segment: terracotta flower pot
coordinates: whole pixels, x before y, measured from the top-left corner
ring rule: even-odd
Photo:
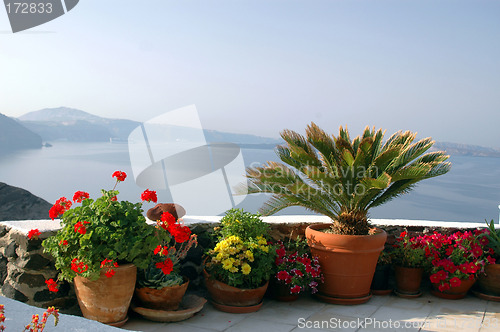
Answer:
[[[481,291],[487,295],[500,296],[500,264],[493,264],[491,265],[486,265],[485,269],[485,273],[480,275],[478,279],[478,284]]]
[[[421,295],[420,288],[424,268],[414,268],[399,266],[395,266],[395,274],[397,293],[402,295],[402,297],[408,296],[417,296]]]
[[[238,313],[239,312],[248,312],[257,311],[262,303],[262,300],[266,292],[269,282],[268,280],[262,287],[251,289],[244,289],[236,288],[214,279],[211,279],[209,274],[204,270],[205,281],[206,287],[212,299],[213,303],[219,310]],[[238,310],[240,308],[244,308],[247,307],[247,309]],[[235,311],[231,311],[233,307]]]
[[[468,279],[464,280],[461,280],[461,284],[457,287],[452,287],[449,289],[445,291],[440,291],[438,288],[439,284],[433,283],[434,290],[432,290],[432,294],[435,296],[446,299],[460,299],[464,298],[469,290],[474,284],[476,281],[476,279]]]
[[[116,326],[122,326],[127,320],[127,314],[134,291],[136,281],[137,269],[135,265],[131,264],[124,264],[115,269],[115,274],[112,278],[105,277],[105,271],[101,272],[99,280],[94,281],[78,276],[74,278],[74,285],[77,298],[80,307],[85,318]]]
[[[377,265],[372,281],[371,288],[371,292],[375,295],[387,295],[391,293],[392,289],[389,285],[389,281],[392,270],[390,264],[385,264],[383,265]]]
[[[358,304],[366,302],[371,298],[370,287],[380,252],[383,250],[387,235],[384,230],[378,229],[371,235],[342,235],[326,233],[319,231],[329,227],[328,223],[308,226],[305,233],[312,255],[318,257],[324,277],[324,283],[319,286],[317,296],[326,302],[337,304]]]
[[[297,300],[299,298],[299,294],[291,294],[290,291],[290,287],[287,285],[278,281],[274,278],[273,278],[270,283],[268,290],[270,290],[273,298],[277,300],[278,301],[285,302],[289,302]]]
[[[135,289],[135,294],[144,307],[150,309],[154,309],[168,311],[172,311],[177,310],[187,289],[190,281],[185,279],[185,281],[183,284],[157,289],[145,287]]]

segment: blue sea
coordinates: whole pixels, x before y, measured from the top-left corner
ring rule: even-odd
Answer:
[[[52,147],[12,153],[8,155],[0,156],[0,182],[23,188],[53,204],[62,195],[71,198],[73,193],[78,190],[88,191],[94,197],[99,195],[101,189],[111,189],[114,184],[111,174],[116,170],[125,171],[130,177],[119,185],[120,198],[137,202],[141,193],[144,189],[137,186],[133,179],[127,144],[54,142]],[[371,211],[370,218],[411,219],[471,222],[481,222],[493,219],[498,220],[500,199],[500,158],[460,156],[451,156],[452,168],[449,173],[439,177],[422,181],[413,191]],[[263,163],[269,160],[278,161],[274,150],[262,149],[242,149],[243,157],[246,165]],[[255,213],[266,199],[265,195],[249,195],[238,206]],[[293,207],[282,211],[277,214],[309,214],[304,209]],[[171,201],[168,192],[158,191],[159,202]]]

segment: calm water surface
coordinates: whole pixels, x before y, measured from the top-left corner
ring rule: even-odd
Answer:
[[[6,156],[0,156],[0,182],[26,189],[52,203],[61,196],[71,197],[76,190],[88,191],[93,197],[98,196],[101,189],[111,189],[114,184],[111,174],[116,170],[121,170],[129,174],[129,178],[119,185],[120,198],[137,202],[143,189],[135,185],[132,174],[127,144],[55,142],[53,147],[14,153]],[[411,192],[371,211],[371,218],[392,218],[483,222],[485,218],[498,220],[500,197],[500,158],[455,156],[451,158],[452,170],[443,176],[423,181]],[[278,160],[273,150],[243,149],[243,156],[247,165],[254,163],[262,163],[268,160]],[[265,200],[264,195],[248,196],[239,206],[255,213]],[[300,208],[291,208],[283,211],[279,214],[304,214],[308,212]],[[170,195],[166,192],[158,191],[159,202],[170,202]],[[146,210],[154,204],[143,206]]]

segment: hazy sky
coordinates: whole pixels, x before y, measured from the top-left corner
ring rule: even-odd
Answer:
[[[328,131],[337,133],[339,125],[348,125],[352,134],[357,134],[367,125],[385,128],[389,134],[400,129],[418,131],[420,136],[431,136],[437,140],[500,147],[500,1],[421,0],[367,1],[264,0],[192,1],[187,0],[165,1],[83,0],[65,16],[21,33],[12,34],[5,9],[0,8],[0,113],[15,117],[41,108],[67,106],[105,117],[126,118],[143,121],[179,107],[196,104],[204,128],[276,137],[282,129],[289,128],[302,132],[307,123],[314,121]]]

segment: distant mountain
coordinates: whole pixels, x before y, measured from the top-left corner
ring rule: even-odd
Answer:
[[[103,118],[80,110],[64,107],[57,108],[48,108],[28,113],[18,118],[24,126],[37,133],[46,141],[65,140],[70,141],[89,142],[110,141],[110,139],[126,140],[131,131],[141,123],[130,120]]]
[[[123,119],[113,119],[103,118],[80,110],[64,107],[58,108],[48,108],[28,113],[17,118],[23,125],[40,135],[44,141],[54,141],[61,140],[85,142],[108,141],[111,139],[116,139],[120,141],[127,141],[129,134],[141,123]],[[268,148],[272,148],[281,142],[281,140],[270,138],[246,134],[238,134],[228,133],[212,130],[204,130],[205,135],[207,142],[230,142],[239,144],[243,147]]]
[[[445,142],[436,142],[433,146],[433,150],[445,150],[448,154],[453,155],[471,156],[482,157],[500,157],[500,149],[498,149],[473,145]]]
[[[42,147],[42,138],[37,134],[29,130],[17,121],[2,114],[0,114],[0,154],[6,152],[13,151],[21,149],[34,149]]]

